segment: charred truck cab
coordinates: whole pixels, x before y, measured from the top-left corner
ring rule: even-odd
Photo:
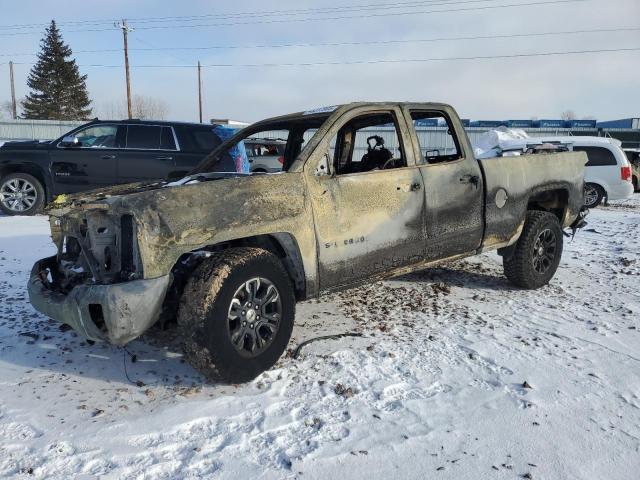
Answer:
[[[249,380],[273,365],[285,350],[292,331],[296,301],[493,249],[502,254],[506,277],[522,288],[539,288],[550,281],[560,262],[564,229],[582,226],[584,153],[542,153],[477,161],[455,110],[445,104],[356,103],[266,119],[243,130],[216,149],[187,177],[172,183],[161,181],[117,186],[57,199],[48,210],[57,255],[36,262],[28,286],[31,303],[45,315],[67,324],[87,338],[123,345],[144,333],[154,322],[176,319],[187,359],[210,379],[236,382]],[[246,174],[215,172],[223,156],[245,138],[268,137],[271,131],[286,140],[282,174]],[[429,145],[415,128],[424,120],[438,122],[450,136],[444,144]]]

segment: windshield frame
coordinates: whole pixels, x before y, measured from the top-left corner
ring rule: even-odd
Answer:
[[[283,130],[292,131],[298,126],[304,125],[306,123],[316,123],[317,134],[337,112],[341,108],[337,108],[330,112],[306,113],[302,112],[263,120],[255,123],[244,128],[222,143],[206,156],[203,159],[194,169],[187,174],[189,176],[197,174],[215,172],[213,170],[220,161],[224,153],[231,147],[236,144],[249,138],[257,133],[272,130]],[[287,149],[289,144],[289,138],[287,141]],[[307,144],[312,144],[311,139]],[[308,145],[305,145],[304,151]]]

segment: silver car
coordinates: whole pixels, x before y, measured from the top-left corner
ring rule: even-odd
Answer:
[[[280,139],[256,138],[249,138],[244,141],[245,147],[250,165],[250,171],[255,172],[272,173],[281,172],[283,167],[286,141]]]

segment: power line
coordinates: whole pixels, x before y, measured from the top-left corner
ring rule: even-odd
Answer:
[[[547,0],[534,2],[505,4],[468,7],[453,9],[429,10],[406,12],[373,13],[363,18],[367,19],[394,16],[420,15],[432,13],[441,13],[460,12],[480,10],[489,10],[493,9],[541,5],[563,4],[590,1],[588,0]],[[166,25],[155,25],[137,28],[138,30],[200,28],[224,26],[290,23],[302,23],[320,21],[327,21],[362,18],[360,15],[351,15],[349,16],[318,17],[314,18],[263,20],[242,22],[215,23],[207,24],[179,25],[168,26]]]
[[[131,18],[130,21],[151,23],[155,22],[176,21],[191,21],[206,18],[231,18],[240,16],[244,17],[269,16],[288,14],[297,14],[318,13],[359,9],[364,8],[406,8],[420,6],[424,4],[436,3],[441,0],[426,0],[424,1],[401,2],[391,3],[364,4],[349,6],[340,6],[316,8],[263,11],[259,12],[253,11],[238,12],[181,16],[149,17],[145,17]],[[58,25],[79,25],[88,24],[99,25],[110,24],[116,19],[97,19],[93,20],[73,21],[66,21],[58,22]],[[0,29],[12,29],[35,28],[47,27],[47,23],[38,23],[34,24],[24,24],[0,25]],[[494,0],[476,0],[488,2]]]
[[[314,14],[355,11],[372,8],[381,9],[416,8],[425,5],[467,3],[488,3],[495,0],[415,0],[403,2],[361,4],[346,6],[321,7],[302,9],[294,9],[263,11],[251,11],[181,16],[147,17],[132,18],[128,21],[143,23],[178,21],[192,21],[205,18],[216,18],[227,19],[237,17],[255,17]],[[68,21],[57,22],[58,26],[67,25],[102,25],[111,24],[118,19],[107,19],[101,20]],[[38,28],[47,27],[46,23],[1,25],[0,29],[11,29]]]
[[[314,8],[308,9],[298,9],[278,10],[267,12],[250,12],[230,14],[221,14],[201,15],[177,17],[159,17],[148,19],[133,20],[139,23],[183,22],[196,21],[203,18],[231,19],[238,18],[260,18],[278,16],[296,16],[314,14],[318,14],[347,13],[373,9],[382,10],[405,8],[418,8],[424,6],[432,6],[477,3],[488,3],[500,0],[426,0],[424,1],[402,2],[391,4],[371,4],[344,6]]]
[[[543,5],[552,5],[573,3],[591,1],[589,0],[548,0],[534,2],[491,5],[468,7],[453,9],[429,10],[406,12],[372,13],[363,18],[361,15],[355,15],[293,19],[259,20],[255,21],[183,25],[154,25],[135,28],[138,30],[169,29],[201,28],[227,26],[269,24],[292,23],[300,23],[322,21],[329,21],[349,19],[369,19],[381,17],[416,15],[430,14],[489,10],[503,8],[521,7]],[[86,29],[68,30],[67,33],[95,32],[113,31],[109,28],[103,29]],[[33,32],[13,32],[11,33],[0,33],[1,36],[33,34]]]
[[[527,53],[479,56],[440,57],[417,59],[389,59],[367,60],[339,61],[315,62],[285,63],[255,63],[225,64],[221,63],[202,65],[202,67],[213,68],[240,68],[263,67],[297,67],[376,64],[420,63],[444,61],[462,61],[519,58],[534,57],[557,56],[602,53],[611,53],[640,51],[640,47],[631,47],[629,48],[581,50]],[[197,65],[159,65],[131,65],[130,68],[197,68]],[[85,64],[77,66],[85,68],[122,68],[122,65],[97,64]],[[14,65],[25,65],[30,66],[34,63],[20,63],[14,62]]]
[[[438,42],[454,41],[500,39],[521,38],[567,35],[598,33],[629,32],[640,31],[640,27],[622,27],[618,28],[592,29],[549,32],[536,32],[516,34],[507,34],[449,37],[440,37],[417,39],[373,40],[346,42],[291,43],[277,44],[231,45],[198,46],[186,47],[160,47],[154,46],[136,36],[135,39],[141,43],[150,45],[146,48],[129,48],[129,51],[137,51],[141,52],[150,51],[157,51],[164,52],[168,51],[211,50],[240,49],[258,49],[300,47],[323,47],[377,45],[385,45]],[[74,50],[75,54],[120,52],[122,49],[95,49],[93,50]],[[14,53],[12,54],[0,54],[1,57],[38,56],[34,53]]]
[[[163,17],[132,19],[138,22],[143,21],[159,22],[162,21],[174,21],[172,20],[185,21],[196,20],[202,18],[215,18],[244,17],[248,16],[253,17],[276,16],[286,15],[291,16],[307,14],[318,14],[338,12],[359,11],[373,8],[380,9],[414,8],[426,5],[443,3],[444,4],[488,2],[495,0],[473,0],[461,1],[425,0],[419,1],[385,3],[361,4],[346,6],[320,7],[304,9],[295,9],[277,10],[256,12],[254,11],[225,14],[216,14],[170,17]]]

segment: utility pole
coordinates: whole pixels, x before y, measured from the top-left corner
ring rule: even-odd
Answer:
[[[15,121],[17,118],[17,109],[15,91],[14,72],[13,67],[13,63],[11,60],[9,63],[10,76],[11,94],[11,101],[12,117]]]
[[[127,102],[128,118],[131,119],[132,117],[132,109],[131,94],[130,75],[128,53],[128,33],[134,30],[127,25],[126,19],[123,19],[120,24],[114,24],[115,28],[119,28],[123,31],[124,49],[125,68],[126,78]]]
[[[199,113],[199,121],[201,124],[203,120],[202,107],[202,92],[201,71],[201,64],[199,60],[198,63],[198,91]]]

